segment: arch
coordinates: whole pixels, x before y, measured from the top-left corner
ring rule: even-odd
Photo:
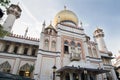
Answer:
[[[28,70],[29,72],[30,68],[30,65],[28,63],[24,64],[23,66],[21,66],[20,70],[23,71],[27,71]]]
[[[73,41],[70,42],[71,46],[75,46],[75,42]]]
[[[65,45],[68,45],[69,43],[66,39],[64,42]]]
[[[49,40],[47,38],[45,41],[45,44],[48,44],[49,42]]]
[[[55,48],[56,46],[56,42],[54,41],[52,41],[52,48]]]
[[[8,61],[6,61],[1,64],[0,65],[0,70],[4,72],[10,72],[11,66]]]
[[[49,40],[47,38],[44,42],[44,47],[47,51],[49,47]]]
[[[24,65],[20,67],[19,74],[21,76],[23,76],[30,77],[30,76],[34,69],[34,66],[30,65],[27,63],[25,64]]]
[[[64,42],[64,54],[69,54],[69,43],[66,39]]]
[[[77,47],[81,47],[81,44],[79,43],[77,43]]]

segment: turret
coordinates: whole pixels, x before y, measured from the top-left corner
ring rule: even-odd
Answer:
[[[45,21],[44,21],[42,25],[43,25],[42,30],[42,32],[44,32],[46,24]]]
[[[9,8],[7,10],[7,14],[8,16],[3,25],[4,30],[9,31],[7,32],[11,32],[13,25],[16,19],[20,17],[21,15],[22,10],[21,9],[18,5],[12,4],[11,4]]]
[[[96,42],[97,42],[99,50],[102,51],[108,52],[106,51],[108,51],[105,44],[104,39],[104,33],[102,29],[98,28],[94,31],[94,37]]]
[[[25,31],[24,37],[27,37],[28,30],[28,26]]]

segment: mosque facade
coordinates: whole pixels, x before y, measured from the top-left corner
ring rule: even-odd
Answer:
[[[76,14],[72,11],[68,10],[66,8],[57,13],[54,19],[53,24],[46,25],[45,21],[42,25],[42,30],[40,35],[40,39],[32,38],[25,35],[24,36],[13,34],[3,37],[5,38],[0,38],[0,71],[7,72],[14,74],[18,74],[19,75],[33,78],[36,80],[117,80],[115,72],[113,67],[111,63],[112,56],[112,52],[109,51],[106,46],[104,39],[104,34],[103,29],[97,28],[96,29],[93,33],[93,35],[94,41],[91,41],[89,35],[88,37],[84,31],[84,27],[81,21],[79,25],[79,20]],[[13,11],[10,13],[10,17],[15,16],[14,19],[12,17],[13,22],[17,19],[16,15],[12,13],[18,12],[20,15],[21,11],[21,10],[18,5],[14,5],[15,6],[9,9]],[[10,18],[8,19],[7,17],[6,21],[3,26],[5,30],[10,31],[12,27],[9,27],[9,30],[7,26],[13,25],[13,23],[9,25],[10,21],[9,22]],[[27,29],[26,32],[27,34]]]

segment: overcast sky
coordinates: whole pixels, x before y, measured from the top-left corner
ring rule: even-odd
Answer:
[[[47,25],[49,25],[51,20],[52,22],[55,16],[59,11],[64,9],[64,5],[67,6],[67,9],[72,10],[78,17],[80,22],[81,21],[82,21],[84,26],[82,27],[85,29],[85,33],[91,37],[92,39],[93,37],[93,33],[97,26],[103,29],[105,34],[105,39],[104,37],[108,50],[112,51],[114,54],[118,53],[118,50],[120,50],[120,4],[120,0],[11,0],[11,3],[15,3],[16,5],[19,1],[19,4],[22,10],[22,14],[20,18],[16,20],[16,21],[13,27],[13,33],[20,34],[24,35],[25,30],[28,26],[29,27],[28,36],[37,37],[39,38],[42,26],[42,24],[44,21],[45,20]]]

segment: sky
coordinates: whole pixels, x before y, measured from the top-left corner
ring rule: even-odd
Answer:
[[[51,21],[53,21],[54,18],[56,14],[60,11],[64,9],[64,6],[66,6],[68,10],[69,10],[73,11],[78,17],[80,22],[81,20],[83,24],[83,28],[85,29],[85,33],[92,38],[90,39],[93,40],[93,34],[94,30],[98,27],[103,29],[105,35],[104,39],[106,43],[108,50],[112,51],[114,55],[115,54],[118,54],[118,50],[120,50],[120,4],[119,6],[120,0],[11,0],[11,3],[17,4],[19,1],[19,6],[20,6],[22,10],[21,17],[15,21],[15,23],[12,30],[14,32],[12,33],[24,35],[25,31],[27,27],[29,28],[28,35],[28,36],[35,37],[39,38],[42,27],[42,23],[45,21],[47,26],[48,25],[49,25]],[[5,16],[4,19],[6,18]]]

